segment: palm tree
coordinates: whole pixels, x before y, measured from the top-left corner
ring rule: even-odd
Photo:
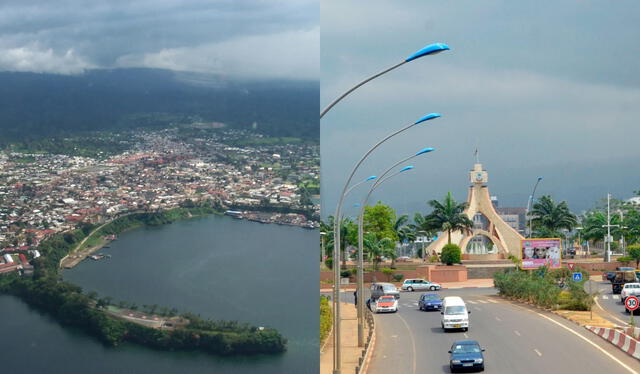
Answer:
[[[534,204],[531,212],[532,222],[538,229],[538,233],[546,237],[565,237],[561,230],[564,229],[571,231],[577,224],[577,218],[569,209],[566,200],[556,204],[548,194],[540,198],[539,201]]]
[[[397,237],[400,244],[401,245],[406,242],[412,242],[415,240],[416,236],[410,225],[405,224],[409,221],[408,215],[402,215],[396,219],[396,222],[394,223],[393,230]],[[395,258],[391,258],[394,260],[391,265],[392,269],[395,265]]]
[[[604,212],[598,211],[590,211],[592,212],[587,212],[583,220],[583,226],[582,237],[586,240],[596,243],[604,240],[607,234],[607,228],[602,226],[607,225],[607,216]],[[619,215],[611,215],[610,220],[611,225],[616,225],[620,226],[620,219]],[[611,232],[613,236],[619,236],[620,232],[620,229],[616,227]]]
[[[340,240],[340,247],[343,251],[342,260],[342,267],[346,267],[346,255],[349,244],[353,245],[357,237],[357,226],[350,218],[343,218],[341,223]],[[334,216],[329,216],[326,222],[321,222],[321,231],[325,232],[325,249],[328,257],[333,258],[334,242]]]
[[[448,232],[448,244],[451,244],[451,233],[454,231],[465,231],[469,230],[473,227],[474,223],[464,212],[467,206],[467,202],[457,203],[449,191],[443,202],[436,200],[432,200],[428,202],[428,205],[432,207],[433,211],[425,217],[427,223],[427,227],[437,230]]]
[[[433,237],[435,233],[434,234],[434,229],[430,226],[426,216],[424,216],[418,212],[414,216],[414,223],[407,225],[412,230],[414,238],[418,236]],[[424,253],[420,257],[426,257]],[[424,251],[424,243],[422,249]]]
[[[372,261],[375,272],[376,271],[380,262],[382,261],[382,257],[385,256],[391,257],[393,260],[395,255],[395,243],[392,239],[386,238],[378,239],[374,233],[366,233],[363,238],[364,250],[366,251],[368,260]]]

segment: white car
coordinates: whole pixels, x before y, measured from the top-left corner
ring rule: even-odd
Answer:
[[[388,296],[383,296],[379,297],[376,301],[372,303],[372,311],[376,313],[387,312],[398,312],[398,299],[390,295],[386,295]]]
[[[401,287],[402,290],[411,291],[409,292],[416,291],[426,290],[435,291],[441,289],[441,285],[424,279],[406,279],[403,283]]]
[[[627,297],[632,296],[640,297],[640,283],[626,283],[623,288],[621,292],[621,297],[622,303],[624,303]]]

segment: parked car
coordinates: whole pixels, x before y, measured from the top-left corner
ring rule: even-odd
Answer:
[[[401,287],[402,290],[410,291],[423,290],[428,290],[435,291],[441,289],[441,285],[424,279],[406,279],[403,283]]]
[[[421,295],[418,303],[419,309],[424,311],[431,310],[442,310],[442,300],[438,294],[432,293],[425,293]]]
[[[441,325],[444,331],[451,329],[461,329],[468,332],[469,326],[469,315],[471,312],[467,310],[466,305],[460,296],[448,296],[443,299],[443,307],[441,313]]]
[[[387,296],[383,296],[379,297],[376,301],[372,303],[372,310],[374,313],[389,312],[397,312],[398,308],[398,300],[393,296],[389,295]]]
[[[620,293],[622,303],[624,303],[627,297],[632,296],[640,297],[640,283],[626,283],[622,289],[621,294]]]
[[[389,295],[393,296],[397,299],[400,299],[400,294],[396,287],[393,284],[389,283],[378,282],[371,285],[371,299],[374,301],[378,299],[379,297]]]
[[[450,369],[452,373],[462,369],[475,369],[480,371],[484,371],[485,363],[483,353],[486,349],[481,348],[478,342],[474,340],[463,340],[459,341],[455,341],[452,345],[449,351],[450,357]]]

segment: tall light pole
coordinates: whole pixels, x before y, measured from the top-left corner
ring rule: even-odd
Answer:
[[[356,164],[348,177],[341,193],[339,202],[336,208],[334,223],[334,299],[333,306],[334,316],[333,320],[334,330],[334,348],[333,363],[334,367],[333,374],[340,374],[341,366],[340,329],[340,305],[339,301],[340,289],[340,230],[338,227],[340,223],[341,210],[343,202],[352,179],[357,170],[367,157],[377,148],[382,144],[391,138],[419,124],[441,117],[441,114],[436,113],[432,113],[424,116],[415,122],[407,125],[385,137],[368,150]]]
[[[421,155],[434,151],[434,148],[424,148],[416,153],[397,162],[383,172],[370,189],[360,206],[360,211],[358,225],[358,246],[357,269],[357,288],[356,293],[360,299],[360,303],[357,306],[358,328],[358,346],[364,346],[364,286],[363,253],[363,214],[369,197],[376,188],[390,178],[400,173],[413,169],[413,166],[408,166],[402,169],[396,174],[386,177],[388,173],[399,165]]]
[[[345,92],[331,103],[324,109],[320,112],[320,120],[334,106],[352,92],[354,91],[368,82],[409,62],[428,55],[433,55],[450,49],[450,47],[443,43],[435,43],[426,46],[405,59],[405,60],[367,78]]]
[[[530,211],[530,207],[533,208],[532,206],[535,194],[535,192],[539,183],[543,178],[542,177],[538,177],[533,189],[532,193],[530,196],[529,201],[527,205],[527,214],[529,217],[529,233],[528,237],[531,238],[532,234],[532,216],[529,215]]]
[[[611,260],[611,246],[612,238],[610,230],[611,230],[611,227],[618,227],[621,225],[611,225],[610,206],[610,193],[608,193],[607,196],[607,224],[601,226],[607,228],[607,235],[605,239],[606,245],[607,243],[606,252],[604,258],[604,262],[610,262]]]

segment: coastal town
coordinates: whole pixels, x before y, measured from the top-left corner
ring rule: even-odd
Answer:
[[[85,223],[98,225],[128,213],[161,211],[207,203],[235,218],[310,228],[318,228],[319,208],[316,197],[319,187],[319,144],[295,139],[269,138],[250,130],[228,129],[217,123],[196,123],[185,127],[175,127],[159,130],[136,130],[119,142],[128,146],[126,151],[100,158],[93,158],[70,155],[0,151],[0,249],[2,253],[0,273],[29,268],[28,259],[40,256],[37,245],[52,235],[70,231]]]

